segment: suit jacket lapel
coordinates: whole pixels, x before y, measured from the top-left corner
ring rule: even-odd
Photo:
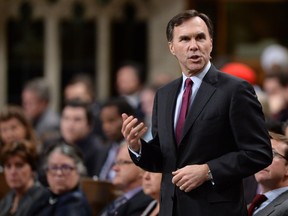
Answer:
[[[194,100],[191,108],[187,116],[183,130],[183,134],[182,139],[187,133],[192,126],[199,115],[202,111],[209,100],[214,93],[216,89],[217,88],[213,85],[217,80],[217,73],[216,68],[212,65],[210,69],[205,76]]]
[[[287,200],[288,195],[288,191],[285,192],[280,195],[264,208],[255,214],[255,216],[266,215],[268,216],[269,215],[273,212],[274,212],[276,207],[279,205],[280,205],[285,201]]]
[[[168,93],[169,98],[168,98],[164,101],[166,101],[167,112],[169,117],[166,118],[166,122],[167,130],[168,131],[172,132],[166,134],[174,134],[174,121],[175,109],[177,98],[182,82],[182,76],[180,79],[179,77],[173,85],[172,85],[170,90]],[[175,136],[171,138],[175,140],[176,143]]]

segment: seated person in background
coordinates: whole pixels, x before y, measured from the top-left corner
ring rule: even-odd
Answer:
[[[43,78],[36,78],[26,83],[22,91],[22,105],[24,112],[26,116],[32,123],[32,125],[35,130],[38,137],[44,145],[49,144],[54,141],[60,136],[59,131],[59,117],[58,113],[53,111],[51,107],[50,108],[51,102],[50,87],[48,82]]]
[[[70,80],[65,86],[64,91],[64,102],[65,102],[77,99],[90,104],[92,108],[94,121],[93,130],[94,133],[99,136],[103,139],[105,140],[105,137],[102,130],[101,123],[99,117],[100,107],[100,103],[95,98],[94,87],[95,85],[93,81],[93,77],[85,73],[81,73],[74,75]]]
[[[79,187],[81,176],[86,174],[86,169],[83,163],[81,153],[75,146],[62,143],[60,143],[49,147],[45,156],[44,166],[50,191],[38,201],[28,215],[39,216],[92,216],[92,211],[84,194]]]
[[[6,144],[10,143],[14,141],[20,141],[24,139],[29,141],[33,144],[37,145],[36,147],[38,154],[42,150],[40,142],[36,139],[36,137],[35,132],[27,118],[25,116],[23,111],[21,107],[17,106],[7,106],[3,108],[2,108],[0,112],[0,148]]]
[[[122,124],[122,116],[121,116],[123,112],[127,112],[131,115],[135,115],[135,111],[133,108],[125,99],[120,97],[121,98],[115,98],[109,99],[102,105],[100,113],[100,117],[102,124],[103,131],[107,139],[105,145],[109,148],[105,155],[105,162],[103,165],[99,174],[99,179],[105,181],[112,181],[115,175],[115,171],[113,170],[113,166],[120,144],[123,140],[123,136],[121,132]]]
[[[28,141],[23,140],[21,141],[16,141],[12,142],[8,145],[4,146],[1,152],[1,162],[3,163],[4,171],[5,178],[7,183],[11,190],[0,202],[0,216],[6,216],[10,215],[17,216],[29,216],[28,212],[41,196],[47,192],[46,188],[43,187],[39,182],[35,180],[36,156],[36,150],[35,145]]]
[[[159,214],[160,206],[160,190],[162,175],[162,173],[154,173],[146,171],[145,172],[143,176],[142,184],[144,193],[150,196],[154,199],[147,207],[141,215],[142,216],[156,216]]]
[[[288,138],[282,135],[273,133],[270,132],[271,140],[273,155],[273,160],[271,165],[255,174],[256,181],[260,184],[260,187],[264,196],[262,204],[260,203],[254,207],[253,201],[248,210],[248,216],[277,216],[284,216],[288,215]]]
[[[144,78],[144,73],[145,73],[143,65],[138,62],[130,61],[125,61],[127,62],[123,62],[116,72],[116,90],[118,94],[118,96],[125,98],[130,105],[135,109],[135,115],[137,118],[142,120],[144,118],[144,114],[141,107],[140,94],[142,90]]]
[[[142,181],[144,170],[143,170],[135,165],[130,158],[127,147],[127,145],[124,141],[120,146],[119,152],[118,152],[115,164],[114,163],[113,169],[115,170],[116,174],[112,182],[116,189],[118,189],[124,193],[111,203],[102,211],[101,216],[110,216],[114,215],[121,216],[139,216],[145,209],[152,200],[151,198],[143,193],[142,186]]]
[[[91,177],[99,173],[105,161],[106,157],[105,157],[108,150],[108,146],[103,145],[102,140],[92,132],[93,126],[93,115],[91,105],[84,102],[80,100],[67,101],[62,111],[60,127],[62,139],[69,144],[76,145],[81,151],[83,155],[84,164],[87,170],[87,175]]]

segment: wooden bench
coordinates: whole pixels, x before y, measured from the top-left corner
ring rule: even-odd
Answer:
[[[83,191],[86,196],[88,201],[91,206],[93,211],[93,215],[96,216],[102,211],[104,207],[118,196],[118,194],[114,187],[110,182],[94,180],[91,178],[86,177],[81,180],[81,184],[80,185]]]

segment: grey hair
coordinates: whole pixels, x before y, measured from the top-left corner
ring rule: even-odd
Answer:
[[[36,78],[32,80],[31,80],[25,84],[24,89],[24,90],[28,90],[36,93],[39,99],[49,102],[50,100],[50,90],[48,82],[43,78]]]
[[[70,158],[74,161],[77,171],[81,176],[86,176],[87,172],[85,165],[84,165],[82,153],[80,151],[76,146],[67,144],[63,142],[58,144],[57,144],[50,147],[47,152],[46,155],[44,162],[43,168],[46,170],[48,166],[48,162],[50,158],[50,157],[53,153],[58,152]]]

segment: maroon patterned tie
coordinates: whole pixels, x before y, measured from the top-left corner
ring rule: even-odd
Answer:
[[[181,106],[179,115],[176,127],[176,138],[177,144],[179,144],[181,139],[182,134],[185,121],[187,113],[189,108],[189,104],[190,98],[192,91],[192,83],[193,83],[191,79],[189,78],[188,77],[185,81],[185,90],[183,94]]]
[[[248,212],[248,216],[252,216],[254,211],[255,211],[255,208],[259,207],[263,202],[267,200],[267,197],[265,195],[261,194],[257,194],[254,198],[250,206],[249,207]]]

